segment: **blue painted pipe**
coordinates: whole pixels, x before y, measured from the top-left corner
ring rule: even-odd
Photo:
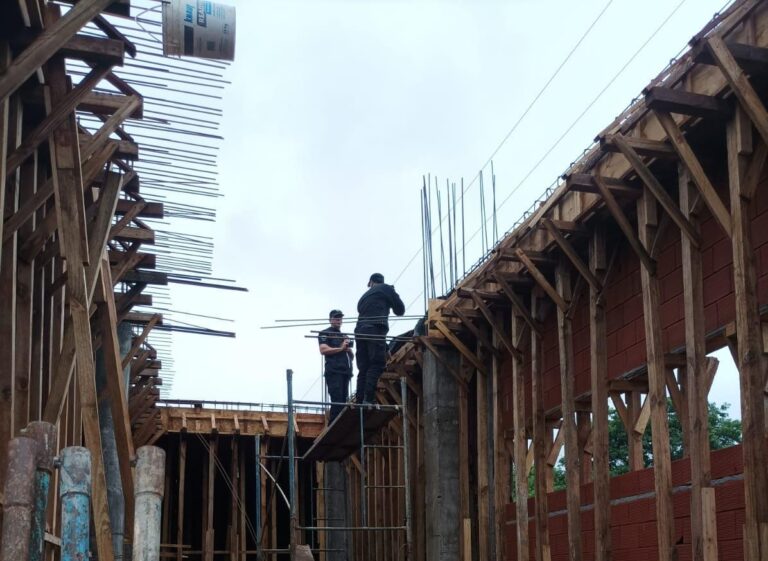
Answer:
[[[81,447],[68,447],[61,452],[60,491],[62,519],[61,524],[61,561],[87,561],[89,557],[89,531],[90,509],[91,469],[91,457],[88,449]]]
[[[29,424],[23,433],[27,436],[37,441],[39,449],[35,475],[34,505],[29,556],[29,561],[43,561],[46,516],[51,478],[54,466],[54,456],[56,451],[58,438],[56,427],[50,423],[40,421],[36,421]]]

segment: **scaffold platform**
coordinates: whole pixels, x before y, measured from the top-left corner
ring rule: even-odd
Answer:
[[[366,442],[378,432],[380,428],[398,414],[394,408],[388,407],[379,409],[374,406],[370,406],[362,411],[362,430],[361,426],[361,409],[353,406],[344,408],[336,418],[315,440],[304,456],[303,460],[322,461],[339,461],[348,457],[353,453],[360,450],[361,444],[361,434]]]

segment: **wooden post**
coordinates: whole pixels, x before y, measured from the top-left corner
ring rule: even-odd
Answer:
[[[717,548],[716,529],[714,525],[708,528],[705,521],[713,518],[715,514],[714,500],[705,505],[713,511],[705,513],[704,490],[711,486],[710,452],[708,428],[708,414],[706,352],[705,346],[702,262],[700,250],[691,244],[687,236],[681,235],[686,344],[685,390],[687,395],[687,411],[688,415],[686,449],[690,458],[692,487],[691,494],[691,533],[693,558],[705,561],[717,561]],[[699,220],[692,208],[696,197],[696,192],[686,167],[681,164],[678,168],[679,179],[680,205],[684,216],[691,222],[695,229],[699,232]],[[706,535],[709,530],[715,535]]]
[[[578,437],[575,414],[574,383],[574,356],[572,336],[572,320],[564,309],[558,305],[557,310],[561,391],[561,406],[563,417],[562,431],[564,431],[565,458],[566,462],[568,537],[570,561],[581,561],[582,556],[581,516],[580,509],[580,469],[581,459],[579,454]],[[558,294],[564,302],[569,303],[572,299],[570,272],[564,260],[556,267],[556,286]]]
[[[599,291],[590,286],[589,316],[590,330],[592,426],[592,448],[594,491],[595,561],[609,561],[611,557],[610,506],[609,436],[608,429],[608,381],[607,358],[606,311]],[[602,278],[606,268],[605,235],[602,225],[597,225],[590,241],[590,269],[595,277]]]
[[[498,559],[507,559],[509,555],[506,549],[504,528],[506,524],[506,505],[510,500],[510,455],[504,443],[503,412],[503,396],[501,386],[501,379],[502,375],[499,355],[494,352],[490,352],[491,357],[493,420],[494,466],[494,525],[496,554]],[[492,339],[494,343],[494,349],[499,346],[495,343],[497,336],[494,332]],[[517,343],[517,335],[512,332],[513,345]],[[513,313],[512,322],[516,321]]]
[[[470,512],[469,471],[469,442],[468,425],[469,421],[468,406],[468,394],[466,384],[459,383],[458,390],[459,455],[460,515],[462,521],[462,529],[468,520],[471,528]],[[461,538],[461,551],[471,550],[471,532],[469,536],[464,532],[462,532]],[[460,356],[461,365],[463,366],[465,358]],[[471,561],[471,555],[469,560],[462,561]]]
[[[768,458],[765,437],[765,416],[763,400],[766,370],[766,361],[763,354],[761,323],[758,308],[755,260],[750,231],[750,201],[743,196],[743,181],[746,165],[741,133],[745,127],[739,125],[739,120],[743,118],[742,110],[738,109],[734,118],[727,126],[728,170],[732,224],[732,240],[738,365],[740,378],[744,469],[745,507],[745,559],[757,559],[764,561],[768,558],[768,480],[766,473]]]
[[[187,444],[186,433],[180,433],[179,458],[178,462],[179,466],[178,499],[177,507],[176,556],[177,561],[182,561],[183,557],[184,529],[185,486],[186,472]]]
[[[208,443],[208,459],[206,472],[207,476],[205,483],[206,487],[204,508],[206,513],[205,517],[203,557],[204,561],[213,561],[214,555],[214,493],[216,473],[216,468],[215,459],[217,447],[217,439],[214,437],[210,437]]]
[[[230,473],[230,481],[232,486],[230,507],[229,520],[229,535],[230,561],[238,561],[238,551],[239,547],[238,530],[238,522],[239,520],[238,511],[240,503],[239,491],[240,487],[239,480],[240,475],[239,470],[239,460],[238,456],[239,452],[238,440],[238,435],[233,434],[231,444]]]
[[[533,439],[535,480],[534,487],[536,514],[535,520],[536,532],[536,561],[551,561],[548,518],[549,518],[547,494],[548,488],[548,475],[551,471],[547,463],[549,437],[546,422],[543,395],[542,352],[541,336],[535,330],[531,330],[531,363],[533,418]],[[539,320],[539,298],[534,290],[531,297],[531,314],[534,319]]]
[[[625,429],[627,434],[628,444],[629,463],[631,471],[644,470],[643,434],[635,432],[633,428],[639,419],[641,411],[641,393],[638,391],[630,391],[625,393],[629,424],[625,425]]]
[[[660,284],[658,278],[650,273],[647,268],[640,266],[643,299],[644,321],[647,357],[649,392],[647,398],[650,404],[656,501],[656,516],[658,539],[659,561],[671,561],[676,558],[674,539],[674,520],[672,506],[671,462],[666,395],[666,367],[662,341],[662,331],[659,313],[660,305]],[[656,207],[656,200],[647,187],[643,189],[643,195],[638,202],[638,217],[639,239],[644,246],[650,247],[655,237],[657,224]],[[683,234],[688,236],[693,244],[691,233],[687,231]]]
[[[528,510],[528,475],[526,467],[527,447],[525,405],[525,386],[523,362],[520,357],[513,357],[513,367],[512,376],[513,386],[512,390],[513,412],[514,451],[516,502],[517,561],[528,561],[529,555]],[[513,313],[511,319],[511,334],[513,342],[517,342],[522,328],[522,320]],[[497,520],[497,526],[501,527],[501,521]]]
[[[490,549],[490,523],[489,500],[488,433],[488,404],[487,399],[488,391],[487,377],[485,373],[478,369],[476,373],[476,394],[477,446],[477,467],[478,477],[477,486],[478,518],[478,543],[479,559],[489,559]]]

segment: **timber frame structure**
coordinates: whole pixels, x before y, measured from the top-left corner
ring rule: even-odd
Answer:
[[[458,465],[429,467],[429,455],[418,454],[415,503],[416,559],[441,560],[440,548],[462,561],[497,559],[524,561],[637,559],[768,560],[768,451],[766,447],[766,335],[764,314],[768,306],[768,179],[764,168],[768,151],[768,1],[742,0],[733,3],[690,41],[690,49],[653,80],[634,103],[597,137],[596,144],[568,169],[561,184],[494,248],[490,254],[443,299],[429,301],[428,332],[403,348],[388,365],[392,376],[407,373],[420,384],[421,401],[432,391],[441,397],[417,409],[455,412],[458,426],[437,422],[443,431],[457,432]],[[739,373],[743,434],[740,446],[711,452],[707,428],[707,398],[718,364],[708,353],[729,347]],[[629,436],[630,474],[609,477],[608,423],[609,403],[617,410]],[[667,395],[682,421],[685,458],[673,462],[670,453]],[[562,450],[565,456],[567,489],[553,493],[552,469]],[[457,507],[446,514],[446,493],[430,492],[430,477],[443,482],[457,498]],[[650,425],[652,436],[652,468],[643,464],[642,437]],[[431,543],[433,531],[424,536],[424,522],[442,532],[443,542]],[[427,420],[418,428],[428,442],[435,434]],[[529,497],[528,474],[533,478],[534,496]],[[446,547],[446,536],[460,536]]]
[[[132,16],[130,0],[78,0],[67,7],[43,0],[1,0],[0,5],[0,506],[5,483],[9,441],[20,435],[31,421],[42,420],[57,426],[57,443],[52,453],[69,446],[87,446],[92,457],[92,510],[96,554],[101,561],[114,559],[113,535],[132,535],[135,447],[154,442],[164,434],[156,405],[162,383],[157,349],[151,344],[152,330],[163,326],[163,315],[135,308],[153,305],[147,286],[168,284],[168,274],[154,270],[157,254],[146,248],[155,244],[155,230],[145,221],[164,218],[164,204],[144,196],[138,171],[139,145],[130,128],[145,117],[145,99],[118,71],[130,61],[159,47],[136,44],[121,31],[121,16]],[[45,559],[58,559],[61,505],[54,492],[47,513]],[[119,530],[114,526],[111,491],[116,485],[125,498],[125,519]],[[191,183],[166,169],[166,182]]]

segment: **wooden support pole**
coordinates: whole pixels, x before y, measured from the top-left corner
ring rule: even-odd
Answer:
[[[477,442],[477,497],[478,519],[478,550],[480,559],[490,559],[491,542],[490,537],[490,487],[488,457],[489,444],[488,439],[488,384],[487,375],[482,371],[476,370],[476,420]]]
[[[492,404],[494,467],[494,524],[496,555],[496,559],[506,559],[510,556],[505,547],[505,535],[504,531],[506,518],[506,505],[510,500],[510,456],[504,443],[503,408],[504,397],[502,390],[502,373],[500,357],[493,355],[491,373],[492,379]],[[511,336],[513,340],[517,340],[514,324],[516,320],[513,313],[512,321],[513,325]],[[519,360],[513,357],[514,362]]]
[[[609,434],[608,427],[608,383],[606,313],[600,291],[591,286],[589,305],[590,337],[590,351],[591,357],[590,368],[592,415],[592,450],[594,489],[595,561],[611,561],[610,506]],[[607,267],[605,231],[602,225],[597,225],[590,240],[589,257],[590,269],[596,277],[603,278]]]
[[[666,393],[665,357],[664,356],[660,315],[660,284],[658,278],[641,266],[640,270],[643,299],[644,321],[647,357],[649,392],[647,398],[650,404],[650,411],[652,430],[653,459],[656,499],[656,516],[658,539],[659,561],[673,561],[676,557],[674,538],[674,523],[672,497],[671,461]],[[638,202],[638,224],[640,241],[647,246],[654,239],[657,224],[656,207],[656,200],[649,189],[645,189],[643,196]],[[698,237],[695,231],[691,233],[686,230],[684,234],[688,237],[692,246],[698,247]],[[684,218],[686,224],[691,224]],[[679,213],[679,207],[675,207]]]
[[[514,448],[516,507],[517,561],[529,561],[528,506],[528,473],[526,469],[527,446],[525,404],[525,374],[522,358],[513,358],[512,371],[512,393]],[[513,340],[517,340],[521,327],[522,320],[513,313],[511,320],[512,328],[511,333]]]
[[[568,527],[569,561],[582,561],[582,544],[580,502],[580,459],[575,412],[574,381],[574,360],[572,320],[568,314],[567,307],[557,307],[557,322],[559,346],[561,397],[561,406],[563,417],[562,431],[564,440],[566,468],[566,492]],[[558,296],[565,303],[569,303],[572,299],[570,271],[564,260],[557,265],[555,276]]]
[[[742,422],[742,444],[744,457],[745,517],[745,559],[768,560],[768,477],[766,473],[768,459],[765,436],[764,388],[765,384],[766,362],[763,352],[760,316],[758,308],[755,257],[751,238],[750,203],[743,196],[743,178],[746,165],[746,156],[738,132],[737,120],[740,116],[739,109],[727,128],[728,171],[733,231],[732,239],[738,366],[740,378]],[[754,120],[758,116],[749,115]]]
[[[574,267],[585,279],[593,290],[598,291],[602,289],[601,283],[597,277],[583,261],[576,250],[571,243],[554,224],[553,221],[547,218],[543,218],[542,223],[544,227],[550,234]]]
[[[218,442],[216,437],[213,436],[208,438],[208,456],[205,485],[204,501],[203,508],[205,509],[203,543],[203,561],[213,561],[214,557],[214,496],[216,473],[216,465],[215,461]]]
[[[534,465],[535,477],[534,481],[536,542],[536,561],[551,561],[551,557],[548,520],[549,516],[547,494],[547,476],[550,469],[547,463],[548,447],[548,438],[545,414],[542,363],[542,348],[541,335],[534,330],[531,330],[531,373],[533,416],[533,433]],[[540,299],[534,290],[531,296],[531,315],[535,320],[539,320]]]
[[[469,477],[469,433],[468,392],[465,384],[458,384],[458,410],[459,452],[459,473],[460,515],[463,528],[467,521],[471,522],[470,514],[471,510],[470,500]],[[461,543],[461,551],[471,550],[471,533],[468,537],[463,531],[460,537]],[[471,561],[471,557],[466,561]],[[464,361],[463,356],[460,360]]]
[[[716,526],[707,526],[706,521],[715,515],[714,499],[705,505],[704,492],[711,484],[710,452],[708,426],[708,412],[705,334],[702,263],[701,252],[690,243],[686,236],[681,236],[683,285],[684,295],[686,353],[685,386],[687,401],[687,451],[690,458],[692,487],[691,492],[691,534],[693,558],[705,561],[717,561]],[[687,169],[680,164],[678,171],[679,179],[680,205],[683,213],[699,231],[699,221],[692,208],[696,193]],[[704,512],[704,507],[711,508],[712,512]],[[685,413],[678,408],[678,416]],[[682,395],[678,400],[682,403]],[[707,534],[714,531],[714,535]]]
[[[185,493],[186,471],[187,447],[187,440],[186,433],[182,432],[179,436],[178,482],[176,538],[176,561],[183,561],[184,526]]]
[[[518,248],[515,251],[517,256],[526,267],[531,275],[543,291],[548,295],[561,311],[567,311],[568,305],[556,289],[549,282],[544,275],[522,249]]]

